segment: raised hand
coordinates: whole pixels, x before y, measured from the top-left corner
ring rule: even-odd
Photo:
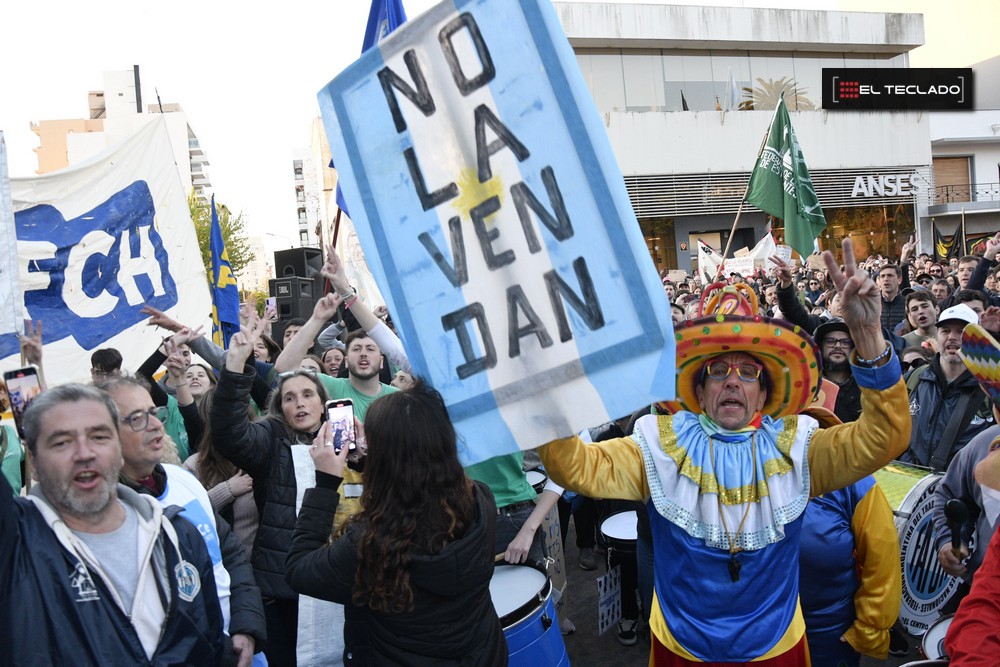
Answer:
[[[906,262],[916,247],[915,237],[911,235],[908,242],[904,243],[901,248],[901,257],[900,262],[901,264]]]
[[[854,254],[853,245],[851,239],[845,239],[842,246],[844,257],[844,271],[840,270],[832,253],[826,250],[823,255],[831,281],[841,296],[843,317],[848,326],[871,327],[880,328],[881,298],[877,285],[865,271],[858,268]]]
[[[773,268],[774,276],[779,282],[782,288],[786,288],[793,283],[793,275],[791,265],[783,260],[780,256],[774,255],[768,259],[776,266]]]
[[[36,366],[41,366],[42,362],[43,349],[42,342],[42,324],[41,320],[34,321],[30,320],[24,320],[25,332],[20,338],[21,347],[27,362]]]
[[[987,240],[984,253],[984,257],[992,261],[995,261],[997,256],[1000,251],[1000,231],[997,234]]]
[[[325,295],[315,303],[313,314],[313,318],[320,322],[325,322],[334,317],[342,300],[337,292],[332,292]]]
[[[255,316],[251,318],[252,327],[243,328],[232,337],[226,356],[226,369],[236,372],[242,372],[246,361],[253,352],[255,346],[262,336],[267,322]]]
[[[183,327],[170,339],[177,345],[185,344],[190,341],[200,337],[203,335],[203,326],[200,326],[195,329],[191,329],[190,327]]]
[[[151,316],[146,326],[158,326],[174,332],[180,331],[183,327],[181,323],[165,314],[164,312],[147,305],[141,309],[140,313]]]
[[[329,280],[335,289],[341,293],[345,293],[350,289],[350,285],[346,275],[345,269],[336,251],[335,245],[331,244],[327,249],[326,256],[326,260],[321,270],[321,275]]]

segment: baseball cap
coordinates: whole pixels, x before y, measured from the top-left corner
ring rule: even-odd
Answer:
[[[978,324],[979,320],[979,316],[968,306],[963,303],[948,308],[941,313],[937,322],[938,324],[950,320],[959,320],[968,323]]]

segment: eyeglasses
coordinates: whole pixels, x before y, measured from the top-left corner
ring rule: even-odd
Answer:
[[[107,371],[91,368],[91,376],[94,378],[102,378],[116,376],[119,374],[117,371]]]
[[[849,338],[837,338],[827,337],[823,339],[823,344],[827,347],[832,348],[841,347],[848,350],[853,347],[853,341]]]
[[[918,368],[928,364],[927,360],[920,358],[910,361],[900,361],[901,368],[904,373],[909,370]]]
[[[810,280],[809,285],[817,285],[820,284],[816,281],[811,281]]]
[[[758,380],[763,368],[761,365],[749,362],[745,362],[738,364],[731,364],[722,360],[714,360],[707,363],[705,367],[705,371],[708,377],[714,380],[724,380],[729,377],[730,373],[735,369],[739,379],[745,382],[753,382]]]
[[[168,410],[166,407],[158,406],[145,411],[136,411],[127,416],[120,418],[121,423],[126,424],[135,432],[140,432],[145,431],[148,427],[150,417],[154,417],[162,423],[166,421]]]

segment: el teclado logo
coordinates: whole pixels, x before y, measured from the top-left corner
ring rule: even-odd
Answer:
[[[822,109],[835,110],[973,110],[973,74],[971,68],[823,68]]]

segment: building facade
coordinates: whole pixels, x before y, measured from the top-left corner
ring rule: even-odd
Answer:
[[[39,146],[35,148],[38,164],[37,174],[43,174],[76,164],[100,153],[123,140],[151,119],[149,114],[162,113],[166,116],[168,132],[182,182],[187,183],[197,199],[206,204],[210,201],[212,190],[208,171],[209,161],[182,108],[177,103],[143,105],[139,69],[137,65],[132,70],[104,72],[104,90],[90,92],[88,96],[88,119],[46,120],[31,124],[31,129],[39,138]]]
[[[922,15],[748,8],[558,2],[554,4],[608,132],[637,217],[658,270],[695,267],[698,237],[719,249],[724,248],[778,98],[783,94],[828,224],[819,241],[820,248],[838,252],[841,239],[851,236],[861,254],[896,253],[914,231],[930,244],[928,208],[931,203],[933,178],[928,113],[827,111],[821,109],[823,67],[908,67],[908,53],[924,42]],[[767,225],[766,215],[746,204],[731,248],[752,247]],[[775,238],[781,243],[781,222],[774,222]]]

